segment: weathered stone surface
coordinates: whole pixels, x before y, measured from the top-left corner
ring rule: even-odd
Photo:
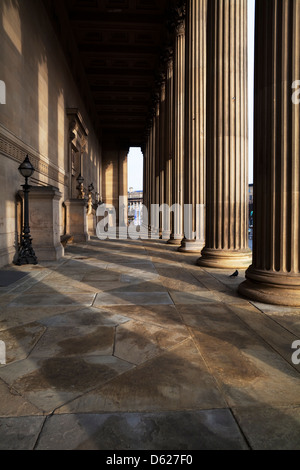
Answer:
[[[170,291],[170,295],[175,305],[176,304],[198,304],[205,303],[214,302],[218,300],[213,292],[206,290],[200,290],[200,292],[198,291],[190,291],[192,292],[186,291]]]
[[[98,269],[100,270],[91,271],[84,275],[83,279],[82,280],[83,283],[91,281],[95,282],[98,281],[109,281],[113,283],[120,280],[121,275],[115,272],[112,272],[108,270],[104,269]]]
[[[26,416],[37,415],[41,414],[41,411],[30,403],[12,388],[10,387],[1,380],[0,381],[0,394],[1,398],[0,405],[0,417],[11,417]],[[0,433],[1,438],[0,441],[2,441],[1,428]]]
[[[74,305],[70,305],[66,307],[59,307],[55,306],[55,310],[51,307],[41,305],[37,307],[33,306],[23,306],[9,307],[5,306],[0,312],[0,332],[4,330],[18,326],[23,325],[34,322],[51,317],[52,317],[54,313],[58,315],[78,309],[80,309],[80,306]],[[13,297],[10,297],[10,303],[13,299]]]
[[[126,410],[132,412],[159,411],[189,409],[198,409],[223,408],[225,403],[215,381],[211,376],[201,356],[190,339],[180,345],[143,364],[104,386],[96,389],[61,408],[59,413],[76,413],[80,412],[93,413],[100,409],[104,412],[118,412]]]
[[[121,278],[125,281],[118,287],[117,285],[114,290],[117,292],[143,292],[147,293],[151,292],[155,293],[156,292],[167,292],[167,289],[160,283],[158,279],[153,281],[148,281],[144,282],[143,279],[139,279],[129,276],[123,277]]]
[[[257,308],[250,304],[248,305],[230,305],[230,309],[240,318],[283,357],[295,368],[300,371],[300,365],[292,364],[292,351],[291,347],[292,343],[298,339],[300,334],[300,322],[299,315],[295,316],[280,316],[279,319],[276,315],[266,315]]]
[[[18,297],[8,305],[11,307],[36,306],[36,305],[58,307],[71,305],[86,306],[91,306],[94,300],[95,294],[85,294],[87,293],[79,294],[73,292],[64,294],[54,292],[52,293],[46,293],[42,295],[37,294],[24,294]]]
[[[23,326],[20,326],[6,330],[1,332],[1,340],[5,342],[6,348],[6,365],[26,358],[31,353],[35,346],[42,336],[47,329],[37,323],[31,323]]]
[[[97,326],[87,326],[49,327],[31,354],[31,358],[47,358],[60,356],[64,358],[78,356],[100,356],[98,355],[108,356],[112,355],[114,344],[115,328],[112,326],[95,325]]]
[[[88,414],[53,416],[47,421],[36,450],[175,450],[182,451],[195,450],[244,450],[248,448],[229,410],[210,410],[208,411],[191,412],[130,414],[126,413],[94,415]]]
[[[41,416],[28,417],[0,418],[0,450],[33,450],[38,438],[44,422],[46,418]]]
[[[168,293],[158,292],[153,293],[143,292],[135,292],[131,293],[123,292],[113,292],[112,294],[108,293],[102,293],[98,294],[95,301],[93,305],[96,307],[108,306],[113,305],[146,305],[167,304],[172,304],[172,301]]]
[[[122,315],[117,312],[115,313],[107,309],[101,309],[91,307],[87,308],[80,308],[74,311],[50,316],[40,321],[43,325],[50,327],[65,327],[92,326],[96,327],[103,326],[116,326],[125,322],[130,321],[130,318]]]
[[[129,362],[137,365],[143,363],[162,352],[184,341],[188,335],[187,330],[185,336],[182,331],[173,330],[171,331],[167,328],[146,324],[143,322],[136,322],[132,321],[118,327],[116,333],[114,355]]]
[[[123,315],[128,318],[134,319],[138,321],[141,321],[145,324],[151,324],[166,327],[170,330],[171,329],[181,330],[185,330],[181,317],[178,313],[177,308],[173,305],[150,305],[148,306],[123,306],[105,307],[100,309],[102,313],[102,311],[111,313],[111,315],[118,314]]]
[[[185,270],[181,268],[181,269],[159,268],[157,270],[160,276],[159,282],[161,282],[167,289],[172,290],[176,290],[185,292],[192,291],[208,291],[192,274]]]
[[[259,406],[251,408],[234,408],[233,412],[237,420],[253,450],[300,450],[300,406],[294,406],[270,407],[263,405],[264,406]]]
[[[44,412],[50,413],[56,408],[96,387],[104,384],[119,374],[130,369],[132,365],[113,357],[90,357],[82,358],[78,356],[76,357],[50,357],[39,359],[29,359],[16,363],[11,366],[0,369],[0,377],[34,405]]]
[[[228,403],[232,406],[254,406],[262,403],[272,405],[295,404],[299,402],[300,390],[299,373],[279,355],[264,341],[255,334],[237,318],[228,313],[214,317],[197,315],[194,319],[198,326],[194,322],[193,335],[201,352],[226,397]]]

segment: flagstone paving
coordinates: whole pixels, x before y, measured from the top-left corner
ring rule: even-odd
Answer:
[[[238,278],[231,278],[232,271],[200,268],[196,263],[199,255],[179,253],[176,248],[158,240],[139,241],[125,240],[102,241],[93,238],[89,243],[67,246],[64,258],[58,262],[42,263],[36,266],[9,266],[0,271],[0,339],[6,346],[6,364],[0,365],[0,449],[15,450],[47,449],[144,450],[300,449],[300,366],[292,362],[293,342],[300,339],[300,309],[267,305],[241,298],[237,292],[238,285],[244,280],[245,271],[240,271]]]

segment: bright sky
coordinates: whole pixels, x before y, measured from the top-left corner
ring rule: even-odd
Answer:
[[[134,191],[138,191],[143,189],[143,156],[140,148],[131,148],[128,157],[128,189],[132,187]]]
[[[249,69],[248,85],[249,87],[249,183],[253,183],[253,114],[254,110],[253,106],[254,74],[254,34],[255,0],[248,0],[248,33]],[[134,191],[143,190],[143,156],[140,148],[131,148],[128,157],[128,189],[132,187]]]

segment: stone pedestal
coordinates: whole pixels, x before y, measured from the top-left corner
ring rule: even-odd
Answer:
[[[97,235],[96,234],[96,216],[94,212],[94,210],[91,214],[87,215],[87,219],[88,233],[89,237]]]
[[[84,200],[76,199],[70,199],[65,201],[66,211],[66,230],[67,234],[72,236],[75,243],[85,242],[90,239],[88,232],[87,216],[86,207],[86,203]]]
[[[239,292],[249,298],[262,302],[280,305],[300,306],[300,240],[299,236],[300,218],[300,104],[293,96],[294,90],[293,85],[300,77],[300,51],[299,44],[300,4],[299,0],[273,0],[269,2],[265,0],[256,0],[256,11],[255,94],[254,160],[254,217],[253,262],[246,274],[246,281],[240,285]]]
[[[212,0],[208,2],[207,15],[207,28],[208,32],[207,47],[207,67],[208,71],[207,92],[207,175],[206,182],[207,186],[206,197],[206,243],[198,264],[205,267],[230,268],[248,268],[252,261],[252,254],[248,247],[248,122],[247,101],[248,97],[247,58],[247,0]]]
[[[31,187],[29,195],[29,222],[33,248],[37,257],[38,261],[47,261],[58,260],[64,256],[64,249],[60,241],[60,203],[62,196],[61,192],[56,187],[50,186],[45,187]],[[22,198],[23,196],[22,190],[19,193]]]

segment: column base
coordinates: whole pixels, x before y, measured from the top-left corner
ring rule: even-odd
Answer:
[[[204,246],[204,242],[202,242],[199,240],[193,240],[183,239],[182,242],[181,247],[179,247],[178,251],[184,253],[201,253],[202,250]]]
[[[171,235],[170,231],[163,231],[162,234],[162,240],[167,241],[169,240]]]
[[[182,241],[182,237],[180,238],[175,238],[175,236],[171,235],[170,239],[166,242],[169,244],[178,246],[181,245]]]
[[[300,276],[260,270],[257,270],[251,266],[246,273],[246,280],[238,288],[239,293],[247,298],[263,303],[274,305],[296,307],[300,307]]]
[[[197,264],[202,267],[216,268],[223,269],[247,269],[251,265],[252,261],[252,254],[251,250],[218,250],[214,249],[204,248],[202,251],[202,256],[198,259]]]
[[[149,233],[149,238],[153,240],[159,240],[160,238],[159,229],[155,228],[152,227]]]

